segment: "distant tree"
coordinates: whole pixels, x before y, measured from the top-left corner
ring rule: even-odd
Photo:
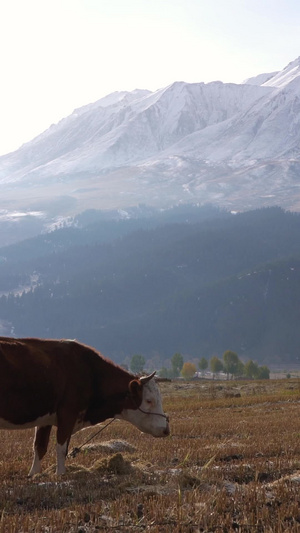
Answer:
[[[213,356],[210,360],[210,369],[213,374],[214,378],[216,373],[217,374],[223,370],[224,369],[222,361],[216,356]]]
[[[132,356],[130,363],[130,368],[133,373],[136,374],[142,373],[144,368],[145,362],[145,360],[143,356],[139,354],[136,354]]]
[[[254,362],[252,361],[254,360],[249,360],[245,363],[244,368],[244,374],[247,378],[252,379],[258,376],[258,364]]]
[[[173,374],[174,377],[178,377],[179,376],[183,366],[183,362],[184,363],[182,355],[179,353],[175,353],[171,359],[171,362]]]
[[[260,379],[270,379],[270,369],[266,366],[262,366],[258,368],[258,373],[257,378]]]
[[[223,355],[224,367],[225,372],[227,373],[228,378],[230,373],[231,374],[233,378],[234,375],[238,375],[241,369],[241,362],[237,354],[230,350],[226,350]]]
[[[190,379],[195,376],[196,371],[196,367],[193,363],[189,362],[185,362],[183,365],[181,372],[182,376],[186,379]]]
[[[199,362],[198,365],[199,368],[203,376],[205,370],[208,368],[208,362],[206,358],[204,357],[202,357]]]
[[[239,358],[238,363],[235,376],[238,377],[239,377],[243,376],[245,371],[244,368],[244,364]]]

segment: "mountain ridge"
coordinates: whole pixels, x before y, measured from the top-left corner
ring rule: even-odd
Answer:
[[[296,58],[281,71],[250,78],[242,84],[223,83],[218,81],[203,83],[176,82],[154,92],[143,90],[115,92],[95,102],[77,109],[70,115],[15,151],[0,157],[0,183],[3,200],[8,210],[12,208],[44,212],[46,218],[53,217],[52,204],[60,204],[59,216],[72,216],[88,208],[121,208],[144,203],[158,207],[165,207],[184,202],[213,203],[226,209],[244,210],[271,205],[279,205],[286,209],[300,211],[300,189],[298,179],[300,168],[300,58]]]

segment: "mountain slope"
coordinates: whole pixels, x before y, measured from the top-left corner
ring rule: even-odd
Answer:
[[[276,73],[270,78],[263,83],[264,86],[282,88],[286,87],[289,83],[293,81],[300,76],[300,56],[298,58],[291,62],[281,71]]]
[[[243,210],[260,206],[277,204],[289,209],[300,210],[299,166],[300,156],[300,57],[280,72],[260,75],[240,85],[217,82],[188,84],[180,81],[155,92],[137,90],[132,92],[115,93],[79,109],[16,151],[0,158],[0,182],[3,200],[7,208],[41,211],[47,216],[60,215],[73,215],[87,208],[117,208],[145,203],[157,206],[169,206],[179,202],[210,202],[235,210]]]
[[[7,171],[14,174],[14,180],[20,180],[45,177],[86,171],[90,173],[108,168],[131,164],[158,153],[193,132],[203,129],[212,124],[219,123],[244,110],[256,100],[258,96],[270,91],[261,88],[217,82],[209,84],[189,84],[177,82],[166,88],[150,94],[135,90],[134,94],[122,92],[118,99],[111,98],[108,104],[106,97],[92,105],[76,110],[73,114],[52,127],[29,143],[25,144],[14,155],[4,156],[2,164],[2,180],[10,179]],[[4,169],[5,161],[9,166]]]
[[[97,243],[93,226],[85,229],[86,239],[74,235],[77,229],[65,230],[53,237],[47,254],[47,245],[39,238],[40,256],[34,256],[24,245],[1,251],[0,273],[7,286],[22,283],[28,289],[16,298],[11,294],[1,298],[1,322],[18,336],[32,336],[77,338],[95,346],[119,360],[131,353],[151,354],[158,351],[164,358],[179,350],[194,356],[220,354],[229,348],[243,355],[260,360],[296,360],[300,333],[297,324],[299,316],[300,265],[299,246],[300,216],[274,208],[254,211],[234,216],[220,213],[196,223],[159,224],[155,227],[140,229],[126,234],[126,230],[119,233],[119,238]],[[30,291],[30,281],[36,285]]]

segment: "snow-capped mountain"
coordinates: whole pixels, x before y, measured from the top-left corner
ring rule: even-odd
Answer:
[[[16,151],[0,158],[0,183],[2,198],[8,206],[16,205],[20,208],[45,210],[54,205],[58,213],[70,214],[91,207],[107,208],[120,207],[142,203],[165,206],[175,203],[190,201],[202,203],[211,202],[238,210],[273,204],[296,210],[300,210],[300,57],[279,72],[258,75],[239,85],[217,82],[192,84],[177,82],[155,92],[136,90],[132,92],[114,93],[77,110]]]

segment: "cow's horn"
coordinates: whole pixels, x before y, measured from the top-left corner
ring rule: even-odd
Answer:
[[[140,383],[141,381],[142,385],[144,385],[153,378],[156,373],[156,371],[155,371],[150,374],[151,375],[141,377],[140,379]]]

